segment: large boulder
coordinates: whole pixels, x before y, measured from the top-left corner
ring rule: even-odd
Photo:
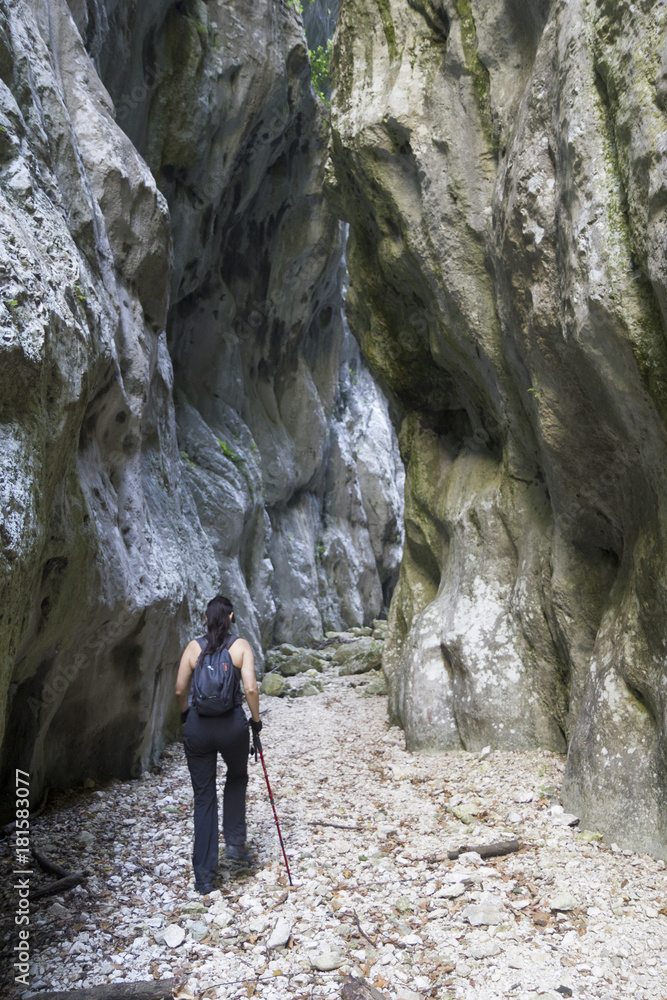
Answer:
[[[371,670],[379,669],[382,661],[383,643],[368,637],[362,637],[352,642],[343,644],[338,647],[332,659],[332,663],[339,666],[339,676],[365,673]]]
[[[323,662],[315,653],[308,649],[298,649],[284,661],[279,668],[281,674],[285,677],[295,676],[313,669],[321,672],[323,668]]]
[[[333,58],[331,199],[349,223],[347,316],[353,332],[403,420],[399,443],[407,467],[404,557],[391,609],[385,660],[392,714],[405,725],[408,747],[523,748],[540,745],[568,753],[563,799],[587,826],[630,846],[667,856],[667,796],[664,596],[667,592],[667,268],[664,251],[667,234],[666,35],[657,5],[596,0],[520,3],[510,0],[419,2],[350,0],[342,5]]]
[[[261,683],[260,689],[263,694],[274,697],[280,697],[286,694],[288,689],[286,682],[280,674],[274,673],[270,673],[265,675]]]

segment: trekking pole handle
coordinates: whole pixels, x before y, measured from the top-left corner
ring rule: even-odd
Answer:
[[[255,729],[252,724],[253,722],[252,718],[247,721],[252,734],[252,744],[249,751],[249,755],[255,757],[255,764],[257,761],[257,756],[258,752],[261,753],[262,749],[259,733]]]

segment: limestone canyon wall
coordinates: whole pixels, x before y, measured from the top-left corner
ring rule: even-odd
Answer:
[[[334,45],[330,197],[350,225],[348,319],[375,373],[405,414],[399,440],[406,465],[406,548],[392,605],[385,669],[391,684],[391,704],[412,748],[569,748],[563,798],[585,826],[662,857],[667,855],[666,663],[667,529],[666,169],[667,15],[664,3],[592,0],[343,0]]]
[[[171,368],[164,330],[171,256],[168,209],[147,167],[113,119],[113,107],[93,68],[63,3],[0,6],[2,129],[1,197],[2,201],[2,469],[2,691],[3,767],[31,769],[36,797],[47,781],[72,783],[96,772],[125,774],[150,759],[172,691],[163,668],[178,655],[179,631],[190,618],[190,603],[208,592],[215,573],[201,531],[194,531],[183,509],[187,506],[175,433]]]
[[[179,443],[197,512],[219,565],[224,589],[236,592],[247,628],[265,643],[306,639],[353,621],[367,621],[382,607],[395,582],[399,560],[402,504],[399,458],[381,395],[353,392],[367,419],[382,427],[381,437],[369,442],[380,477],[369,483],[348,442],[342,445],[335,413],[348,393],[341,305],[343,229],[323,198],[323,174],[329,133],[323,108],[313,91],[305,37],[294,5],[283,3],[156,3],[110,5],[103,19],[90,4],[81,29],[128,135],[148,163],[169,205],[175,245],[167,336],[174,365]],[[380,524],[372,512],[379,504],[387,513]],[[245,580],[247,590],[240,594],[237,580]],[[340,448],[350,453],[342,466]]]
[[[0,185],[2,240],[0,485],[3,507],[1,585],[3,784],[18,766],[30,771],[35,801],[47,786],[74,785],[89,777],[137,774],[159,754],[181,645],[201,627],[201,612],[210,594],[223,589],[235,600],[241,629],[255,645],[261,670],[263,645],[369,620],[386,604],[397,575],[401,529],[400,462],[385,403],[358,354],[341,316],[344,229],[323,201],[321,179],[328,136],[323,110],[312,90],[302,23],[290,5],[272,0],[244,3],[0,0]]]

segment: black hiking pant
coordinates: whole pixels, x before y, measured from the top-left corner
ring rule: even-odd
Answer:
[[[199,716],[194,706],[189,712],[184,729],[184,747],[194,792],[194,835],[193,866],[196,882],[210,883],[218,871],[218,805],[216,781],[217,765],[217,753],[221,754],[227,766],[223,797],[223,833],[226,844],[243,845],[246,839],[246,791],[248,780],[249,733],[247,718],[242,707],[237,705],[228,715],[215,717]]]

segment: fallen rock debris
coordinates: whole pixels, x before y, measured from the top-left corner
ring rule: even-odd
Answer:
[[[602,843],[597,832],[552,824],[565,758],[548,752],[407,754],[401,729],[388,727],[385,697],[361,698],[360,677],[342,676],[330,659],[322,662],[322,692],[310,697],[262,698],[263,744],[295,886],[290,890],[261,768],[251,762],[248,801],[249,841],[255,863],[244,867],[220,859],[220,887],[204,898],[195,894],[190,861],[192,842],[192,791],[181,744],[169,746],[156,773],[50,798],[50,807],[30,824],[34,847],[70,870],[90,872],[86,882],[50,901],[34,902],[31,916],[31,989],[16,988],[7,995],[27,998],[42,992],[182,977],[182,997],[224,999],[253,996],[265,1000],[354,997],[393,1000],[491,1000],[576,996],[606,1000],[662,1000],[667,980],[666,871],[662,862]],[[482,858],[475,848],[519,840],[525,848],[502,856]],[[12,927],[3,926],[1,945],[5,962],[13,946]],[[1,856],[11,864],[12,837],[2,842]]]

